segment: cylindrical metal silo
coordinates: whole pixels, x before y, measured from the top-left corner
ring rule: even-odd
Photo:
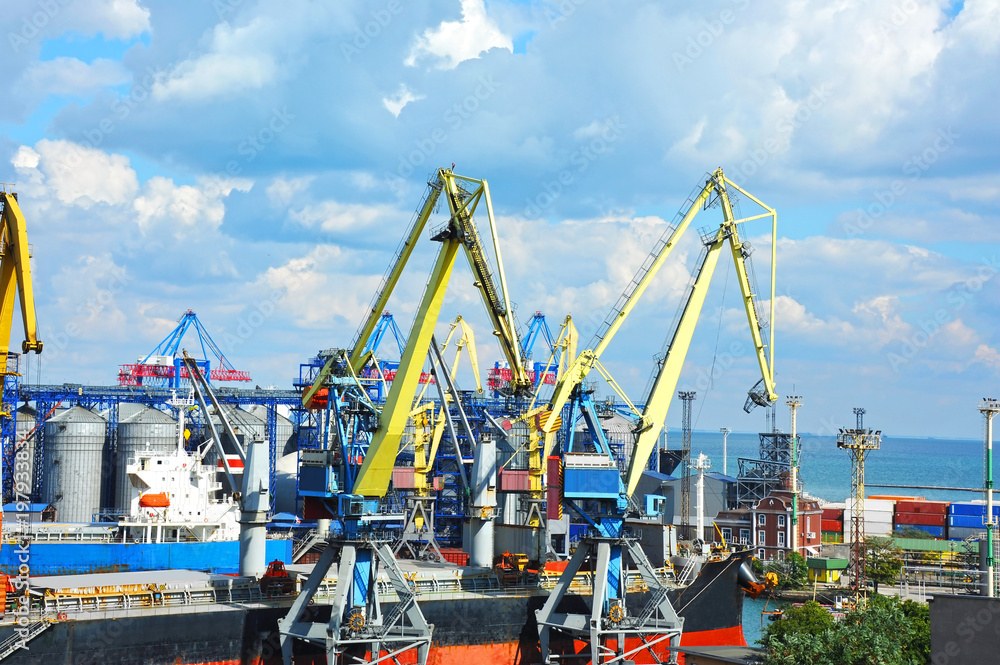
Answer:
[[[58,520],[62,522],[92,522],[93,514],[100,509],[102,481],[102,463],[106,437],[106,421],[96,414],[77,405],[52,417],[45,424],[43,501],[55,506]]]
[[[276,446],[277,456],[280,457],[294,451],[294,424],[280,413],[276,413]],[[262,405],[255,405],[250,407],[249,412],[261,420],[266,424],[267,420],[267,407]]]
[[[118,439],[116,457],[116,477],[114,497],[114,507],[127,512],[130,508],[131,488],[127,472],[127,465],[132,462],[137,452],[147,450],[160,455],[168,455],[177,449],[177,431],[176,422],[168,413],[146,406],[143,410],[133,415],[118,425]]]

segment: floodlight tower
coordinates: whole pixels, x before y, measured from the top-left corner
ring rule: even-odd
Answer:
[[[985,418],[985,484],[986,514],[985,522],[987,538],[987,546],[986,563],[987,573],[986,588],[988,597],[996,597],[994,568],[995,564],[994,553],[995,532],[997,521],[993,513],[993,479],[992,440],[993,436],[992,425],[993,418],[1000,410],[1000,401],[993,398],[984,398],[980,404],[979,409]]]
[[[720,431],[723,435],[723,475],[728,475],[727,470],[727,445],[728,435],[732,432],[731,428],[725,427],[721,427]]]
[[[682,435],[683,443],[681,465],[681,524],[684,528],[684,537],[688,535],[690,523],[690,503],[691,483],[690,474],[692,427],[691,411],[693,402],[696,397],[696,391],[679,391],[678,396],[683,402],[682,419]]]
[[[881,432],[863,428],[863,416],[866,411],[862,408],[855,408],[854,412],[857,418],[857,427],[853,429],[841,429],[837,438],[837,448],[848,450],[852,459],[852,485],[853,507],[851,518],[851,528],[852,540],[851,547],[852,589],[856,604],[864,603],[866,595],[866,562],[864,512],[864,487],[865,459],[870,451],[879,449],[881,441]]]
[[[798,481],[798,459],[797,412],[798,408],[802,406],[801,397],[794,395],[788,397],[786,403],[790,410],[791,426],[790,442],[791,450],[790,462],[792,503],[792,512],[791,545],[792,551],[798,553],[798,496],[799,492]]]

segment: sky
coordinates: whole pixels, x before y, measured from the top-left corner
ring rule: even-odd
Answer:
[[[349,345],[436,168],[455,166],[455,172],[489,182],[510,294],[522,325],[540,310],[555,333],[570,314],[585,345],[694,188],[715,168],[778,212],[775,342],[779,426],[789,427],[784,396],[800,394],[799,430],[827,434],[853,422],[852,406],[867,408],[867,424],[897,436],[981,437],[980,398],[994,395],[1000,366],[999,126],[995,119],[1000,77],[1000,2],[907,0],[674,3],[582,0],[486,2],[175,0],[5,0],[0,33],[5,75],[0,82],[0,181],[13,184],[28,223],[36,307],[45,353],[28,361],[28,381],[114,384],[119,365],[146,356],[189,308],[196,312],[235,367],[251,371],[254,385],[289,387],[301,364],[320,349]],[[756,431],[764,426],[763,410],[743,414],[746,391],[760,378],[734,271],[724,261],[716,272],[678,388],[697,391],[695,427]],[[699,256],[698,228],[719,224],[721,213],[716,207],[700,213],[601,359],[632,399],[640,403]],[[481,365],[502,358],[466,266],[458,265],[442,311],[439,335],[459,313],[474,326]],[[405,332],[410,326],[438,247],[425,236],[388,306]],[[766,220],[745,223],[763,310],[769,299],[770,225]],[[680,407],[673,404],[666,422],[680,425]]]

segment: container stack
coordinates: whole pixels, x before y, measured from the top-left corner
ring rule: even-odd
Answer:
[[[917,529],[926,533],[937,539],[945,538],[950,503],[945,501],[909,500],[901,500],[896,503],[895,514],[895,529],[899,531],[909,528]]]
[[[952,540],[963,540],[967,538],[976,536],[985,531],[986,506],[982,503],[962,502],[955,502],[950,504],[947,516],[948,538]],[[1000,517],[1000,505],[994,505],[993,510],[994,517]]]
[[[865,532],[867,536],[888,536],[892,534],[893,528],[894,506],[894,500],[865,498],[864,510]],[[854,499],[849,497],[844,515],[845,535],[845,542],[850,542],[851,521],[854,510]]]
[[[825,543],[840,543],[844,542],[844,522],[845,504],[827,504],[822,508],[821,527],[821,541]]]

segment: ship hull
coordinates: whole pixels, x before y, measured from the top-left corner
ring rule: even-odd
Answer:
[[[32,542],[28,550],[27,561],[30,576],[66,575],[95,573],[161,570],[193,570],[224,574],[238,574],[239,541],[211,541],[206,542],[146,543],[94,543]],[[18,576],[22,555],[16,546],[0,546],[0,574]],[[266,545],[266,560],[292,561],[292,540],[268,539]]]
[[[146,611],[59,621],[4,661],[4,665],[48,665],[55,662],[81,665],[276,665],[282,662],[276,623],[287,611],[283,606],[222,604],[158,609],[158,615]],[[531,665],[540,662],[535,611],[543,606],[547,592],[527,589],[523,595],[454,597],[419,601],[427,621],[434,625],[433,643],[428,665]],[[738,566],[748,555],[740,553],[726,561],[707,564],[697,579],[689,586],[671,595],[671,602],[685,622],[682,646],[745,645],[741,624],[743,595],[738,582]],[[300,643],[296,645],[295,664],[326,664],[324,652]],[[651,663],[668,660],[664,641],[649,651],[639,651],[629,659],[637,663]],[[589,661],[589,651],[583,643],[557,642],[552,647],[565,654],[580,653],[580,664]],[[589,598],[569,595],[562,610],[588,612]],[[647,594],[631,594],[630,611],[642,606]],[[14,635],[13,626],[0,626],[0,643]],[[318,606],[315,620],[328,619],[329,607]],[[400,663],[413,663],[413,652],[401,656]],[[626,651],[639,646],[638,641],[626,640]]]

